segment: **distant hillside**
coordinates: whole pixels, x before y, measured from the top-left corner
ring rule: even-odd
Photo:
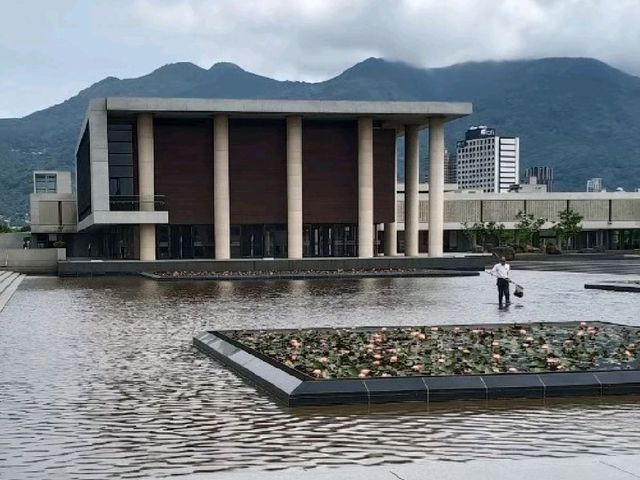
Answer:
[[[640,80],[594,59],[582,58],[553,58],[523,61],[467,63],[434,69],[423,69],[371,57],[332,79],[317,83],[278,81],[250,73],[231,63],[219,63],[207,70],[189,63],[179,63],[164,66],[147,75],[132,79],[105,78],[66,101],[23,118],[0,120],[0,215],[18,218],[27,212],[32,170],[46,168],[73,169],[73,150],[88,100],[94,97],[117,96],[159,96],[229,98],[251,98],[472,101],[475,113],[471,116],[451,123],[447,130],[447,143],[450,149],[470,124],[485,124],[495,127],[500,134],[521,136],[521,168],[536,165],[551,165],[555,167],[557,190],[583,190],[587,177],[602,176],[607,186],[631,189],[640,185]]]

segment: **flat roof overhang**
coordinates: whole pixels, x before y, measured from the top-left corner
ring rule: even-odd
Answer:
[[[117,114],[129,114],[145,112],[151,112],[160,117],[204,117],[219,113],[223,113],[236,118],[285,118],[292,115],[300,115],[305,118],[320,119],[355,119],[362,116],[368,116],[381,123],[399,125],[410,124],[428,126],[428,118],[435,117],[448,121],[468,115],[472,113],[472,104],[467,102],[432,102],[386,101],[312,100],[267,100],[245,99],[228,99],[119,97],[107,97],[106,102],[106,111]]]

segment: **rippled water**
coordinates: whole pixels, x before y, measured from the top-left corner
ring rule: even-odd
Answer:
[[[498,312],[492,278],[402,279],[365,279],[354,281],[227,282],[159,283],[139,278],[65,279],[28,277],[0,316],[0,479],[78,478],[82,479],[160,477],[249,467],[259,469],[356,463],[365,465],[423,459],[465,460],[488,457],[571,456],[583,454],[636,453],[640,450],[640,398],[564,400],[551,403],[476,403],[431,407],[412,405],[291,410],[281,407],[190,346],[192,335],[208,328],[317,326],[575,320],[614,320],[624,323],[639,323],[640,295],[582,289],[584,282],[601,276],[518,271],[517,278],[525,287],[525,298],[506,312]]]

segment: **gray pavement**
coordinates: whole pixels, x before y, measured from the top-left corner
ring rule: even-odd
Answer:
[[[619,456],[586,456],[570,458],[545,458],[514,460],[509,459],[481,460],[466,462],[430,461],[397,465],[367,466],[345,466],[333,468],[293,469],[275,471],[253,470],[240,470],[227,472],[193,475],[188,477],[189,480],[204,480],[208,479],[225,480],[328,480],[337,479],[360,480],[422,480],[426,479],[449,480],[495,480],[499,479],[538,480],[542,479],[563,480],[627,480],[640,479],[640,455],[623,455]]]

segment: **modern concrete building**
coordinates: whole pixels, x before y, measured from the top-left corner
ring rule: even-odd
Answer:
[[[498,136],[493,128],[482,126],[474,126],[469,128],[465,134],[465,139],[457,143],[457,183],[461,189],[475,189],[487,192],[501,193],[509,191],[509,186],[519,183],[519,137]]]
[[[69,234],[75,233],[77,224],[76,195],[72,192],[71,177],[70,172],[58,171],[34,171],[33,176],[33,191],[30,195],[31,241],[33,247],[44,248],[51,247],[55,242],[68,240]]]
[[[428,215],[432,218],[428,254],[433,257],[443,255],[444,178],[444,122],[472,113],[470,103],[242,100],[167,98],[104,98],[91,101],[76,149],[77,173],[78,241],[73,249],[104,258],[141,259],[279,257],[295,259],[318,256],[375,256],[377,242],[376,231],[383,228],[387,255],[396,255],[396,136],[405,136],[405,255],[418,255],[419,190],[418,185],[419,131],[428,127],[431,189]]]
[[[589,192],[602,192],[605,190],[604,183],[602,178],[592,178],[587,180],[586,191]]]
[[[457,154],[454,152],[450,152],[445,148],[445,184],[452,184],[457,185]]]
[[[444,249],[449,252],[468,251],[471,246],[464,232],[464,224],[494,222],[505,225],[506,230],[514,230],[517,222],[516,215],[520,211],[548,220],[543,226],[542,241],[556,242],[555,235],[550,228],[559,220],[559,213],[564,210],[571,209],[583,216],[582,231],[575,240],[575,248],[589,248],[599,246],[614,250],[640,248],[640,193],[626,192],[576,193],[572,192],[554,193],[537,192],[487,193],[458,190],[445,192],[444,219]],[[429,195],[421,191],[419,205],[419,252],[426,252],[428,247],[429,227]],[[398,189],[398,219],[404,218],[404,207],[403,188]],[[404,224],[400,221],[397,226],[399,251],[402,251],[404,244]]]
[[[537,166],[533,167],[530,167],[525,170],[523,183],[530,185],[546,185],[546,192],[554,192],[553,184],[554,182],[554,172],[553,167],[547,166]]]

